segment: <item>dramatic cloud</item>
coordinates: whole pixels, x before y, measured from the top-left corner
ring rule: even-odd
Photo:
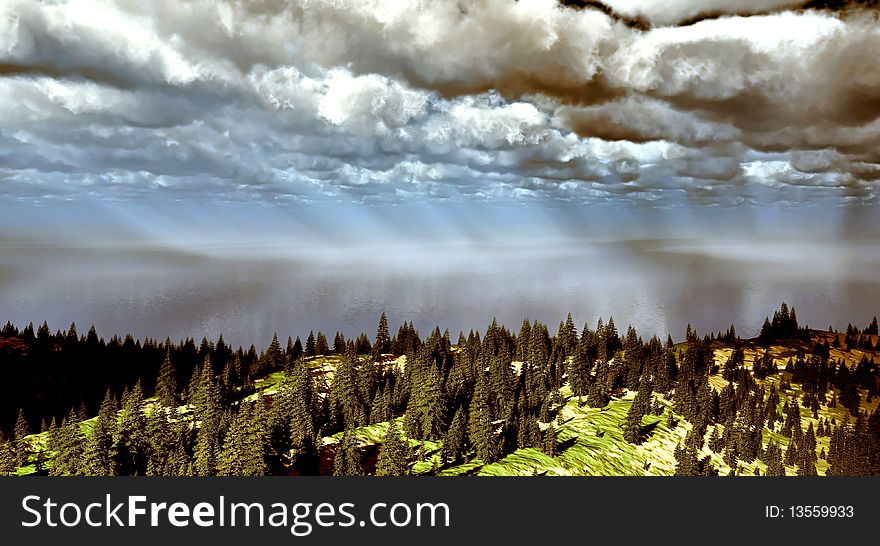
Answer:
[[[694,20],[703,17],[709,17],[725,15],[745,15],[762,14],[783,8],[799,7],[807,3],[806,1],[788,0],[741,0],[737,1],[723,0],[681,0],[671,2],[667,0],[607,0],[602,3],[621,16],[632,19],[643,19],[653,25],[663,25],[678,24]]]
[[[851,3],[768,1],[722,2],[713,0],[581,2],[578,10],[552,0],[393,1],[389,0],[6,0],[0,7],[0,193],[21,200],[72,199],[131,200],[154,196],[182,199],[197,197],[224,201],[397,203],[402,201],[619,202],[725,204],[783,202],[874,203],[880,171],[880,30],[875,12]]]

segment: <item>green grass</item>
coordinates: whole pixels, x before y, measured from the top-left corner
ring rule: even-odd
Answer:
[[[642,445],[632,445],[624,439],[621,426],[631,405],[634,392],[621,399],[612,401],[603,408],[592,408],[580,405],[576,397],[569,397],[561,412],[564,422],[557,426],[557,444],[561,450],[554,458],[536,449],[520,449],[498,461],[480,468],[475,474],[502,476],[539,474],[550,475],[658,475],[674,472],[674,458],[667,456],[687,433],[688,427],[679,420],[679,425],[670,430],[666,423],[666,413],[672,409],[666,406],[662,415],[646,415],[642,420],[643,430],[648,431]]]
[[[665,408],[662,415],[646,415],[643,420],[643,429],[649,432],[641,445],[630,444],[624,439],[621,426],[632,403],[633,392],[621,399],[612,401],[603,409],[580,406],[576,397],[571,397],[566,388],[562,392],[569,397],[561,412],[564,420],[561,425],[554,423],[557,428],[557,442],[561,451],[553,458],[534,448],[520,449],[491,464],[486,464],[475,456],[455,465],[443,465],[440,452],[442,446],[441,442],[409,440],[415,454],[421,447],[425,459],[414,463],[413,474],[438,474],[444,476],[469,475],[500,476],[534,475],[662,475],[674,473],[675,461],[672,454],[676,445],[685,438],[690,426],[679,418],[677,426],[671,430],[666,423],[670,403],[661,397],[657,398]],[[386,422],[358,428],[353,431],[358,444],[363,447],[381,445],[390,423]],[[337,443],[343,434],[339,433],[325,439],[325,443]]]

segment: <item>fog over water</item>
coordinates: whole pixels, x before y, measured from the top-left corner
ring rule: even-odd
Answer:
[[[348,337],[364,331],[373,337],[379,314],[385,310],[394,329],[402,320],[412,321],[424,336],[436,323],[456,337],[459,330],[484,329],[494,317],[517,330],[524,317],[549,323],[552,330],[571,311],[578,326],[612,314],[620,331],[632,322],[642,335],[656,334],[681,339],[688,322],[702,333],[726,328],[732,321],[741,335],[754,336],[762,321],[784,300],[797,309],[799,321],[818,328],[843,327],[849,322],[863,326],[877,312],[876,277],[880,260],[880,243],[841,242],[652,240],[587,242],[564,239],[527,241],[519,238],[516,243],[358,246],[347,249],[263,247],[169,249],[152,247],[67,247],[43,245],[5,245],[0,252],[0,320],[22,325],[47,321],[52,329],[66,329],[74,320],[81,334],[93,323],[102,337],[130,333],[139,338],[223,337],[233,344],[265,346],[274,334],[306,337],[311,328],[332,335],[339,329]]]

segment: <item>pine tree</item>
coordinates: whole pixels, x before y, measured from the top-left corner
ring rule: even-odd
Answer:
[[[23,409],[19,409],[17,418],[14,429],[14,442],[18,466],[25,466],[28,461],[28,456],[31,449],[30,443],[26,438],[30,433],[29,426],[24,413]]]
[[[352,431],[345,430],[340,441],[339,441],[333,464],[333,476],[356,476],[363,475],[363,469],[360,459],[360,453]]]
[[[277,333],[274,333],[269,346],[263,356],[259,372],[254,372],[261,374],[267,371],[283,370],[286,361],[284,353],[281,348]]]
[[[531,329],[529,344],[528,361],[532,366],[541,368],[547,364],[547,341],[548,337],[546,327],[536,320]]]
[[[366,424],[366,413],[358,384],[357,357],[348,351],[337,368],[330,389],[329,398],[334,415],[333,424],[336,429],[352,429]]]
[[[609,397],[604,384],[604,377],[600,377],[597,373],[597,377],[590,386],[588,392],[586,402],[590,407],[597,408],[605,407],[608,403]],[[607,366],[608,363],[600,362],[599,367],[601,368]]]
[[[392,421],[386,434],[378,456],[376,467],[376,476],[402,476],[410,474],[409,459],[410,461],[410,448],[406,440],[402,438],[400,429],[396,421]]]
[[[292,347],[288,351],[287,357],[288,356],[291,362],[295,362],[297,360],[302,357],[304,351],[302,343],[298,335]]]
[[[442,449],[443,459],[448,462],[455,462],[461,460],[467,448],[467,418],[464,406],[460,406],[455,412],[451,425],[444,436]]]
[[[768,467],[765,473],[766,476],[785,476],[785,468],[783,462],[782,448],[773,440],[771,440],[762,456],[762,459]]]
[[[543,438],[542,449],[545,454],[551,457],[555,457],[557,453],[556,430],[554,426],[550,424],[543,433]]]
[[[626,418],[624,425],[624,438],[629,442],[635,444],[641,443],[641,426],[642,418],[649,409],[652,391],[652,387],[648,379],[647,374],[643,374],[639,382],[639,386],[638,391],[628,412]]]
[[[118,426],[114,437],[118,472],[122,475],[145,475],[146,467],[149,451],[149,442],[146,431],[146,417],[144,413],[144,400],[139,380],[132,389],[124,396]]]
[[[569,381],[573,394],[580,398],[588,394],[590,385],[590,368],[586,357],[580,354],[577,354],[569,367]]]
[[[785,451],[784,462],[785,466],[794,466],[798,458],[798,452],[795,441],[791,440],[788,445]]]
[[[81,430],[76,413],[72,409],[67,418],[63,420],[56,436],[56,440],[50,448],[56,452],[50,472],[51,476],[79,475],[83,474],[82,456],[84,447],[85,439]]]
[[[439,439],[445,430],[445,405],[440,374],[431,365],[421,362],[417,372],[419,384],[417,391],[411,394],[404,421],[406,430],[408,436],[419,439]]]
[[[346,344],[344,335],[337,331],[334,340],[332,352],[339,355],[343,354]]]
[[[471,439],[474,445],[477,455],[484,463],[489,464],[498,460],[498,448],[495,436],[495,427],[493,423],[486,378],[483,373],[479,372],[471,408],[469,426]]]
[[[377,356],[391,352],[391,341],[387,319],[384,311],[381,315],[373,348],[374,355]]]
[[[816,453],[816,440],[813,426],[811,422],[803,439],[802,445],[798,453],[798,465],[797,474],[800,476],[817,476],[816,464],[817,460]]]
[[[90,476],[112,476],[116,474],[116,453],[114,443],[114,438],[117,433],[117,410],[115,400],[108,389],[106,393],[91,433],[85,443],[83,458],[83,473]]]
[[[291,446],[295,452],[296,462],[301,471],[316,471],[319,463],[319,431],[323,425],[320,419],[320,399],[317,394],[313,379],[308,369],[301,362],[295,366],[289,389],[291,401],[289,424]]]
[[[174,475],[177,467],[174,463],[174,457],[176,449],[176,437],[175,432],[169,420],[177,411],[157,404],[147,419],[147,436],[150,441],[146,475],[153,476]]]
[[[708,445],[711,450],[716,453],[720,453],[723,449],[724,446],[723,441],[719,433],[719,427],[715,426],[713,429],[712,434],[708,442]]]
[[[673,473],[677,476],[693,476],[698,474],[698,464],[696,451],[684,446],[678,444],[675,449],[674,454],[676,461],[675,472]]]
[[[516,360],[520,361],[524,361],[528,360],[529,352],[529,347],[531,339],[531,326],[527,317],[523,322],[516,340]]]
[[[0,476],[5,476],[14,475],[16,468],[18,465],[17,456],[14,444],[0,434]]]
[[[221,439],[222,413],[219,394],[219,390],[209,361],[206,359],[199,381],[199,391],[196,397],[196,406],[194,410],[194,418],[198,423],[198,430],[196,438],[195,458],[193,472],[200,476],[210,476],[216,474],[216,461]]]
[[[217,474],[223,476],[262,476],[266,474],[268,469],[265,459],[265,448],[266,436],[262,425],[264,421],[259,403],[247,405],[238,411],[224,439],[223,446],[218,455],[217,468]]]
[[[878,321],[876,316],[874,316],[870,324],[864,329],[864,334],[868,335],[877,336],[878,334]]]
[[[5,438],[0,438],[0,476],[11,476],[15,474],[15,469],[18,465],[18,461],[15,452],[15,446]]]
[[[739,455],[736,443],[734,442],[729,442],[726,446],[723,459],[725,463],[729,466],[733,475],[734,470],[738,467]]]
[[[57,435],[58,429],[56,418],[53,416],[48,427],[46,433],[47,441],[47,445],[52,445]]]
[[[171,360],[170,346],[167,351],[157,379],[156,394],[159,404],[168,407],[178,407],[178,401],[176,374],[175,369]]]
[[[326,355],[329,351],[328,341],[324,333],[319,330],[316,340],[316,345],[315,350],[317,355]]]

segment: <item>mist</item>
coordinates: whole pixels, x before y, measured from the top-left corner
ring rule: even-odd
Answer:
[[[633,323],[642,335],[681,338],[688,323],[703,333],[725,329],[733,322],[741,335],[755,336],[763,318],[785,301],[796,308],[801,323],[820,328],[866,323],[878,312],[872,302],[880,256],[880,245],[875,242],[787,242],[672,240],[639,240],[596,242],[558,239],[554,242],[472,242],[362,246],[345,249],[264,247],[189,250],[142,247],[65,248],[58,245],[5,247],[0,255],[0,316],[19,325],[47,320],[52,329],[66,329],[74,320],[81,332],[93,323],[102,336],[131,334],[138,338],[223,338],[236,345],[264,347],[274,334],[305,337],[311,329],[354,336],[363,331],[373,336],[380,313],[386,312],[392,325],[411,320],[424,335],[435,326],[452,333],[485,327],[494,319],[516,329],[524,318],[557,325],[570,311],[579,325],[612,315],[620,330]]]

